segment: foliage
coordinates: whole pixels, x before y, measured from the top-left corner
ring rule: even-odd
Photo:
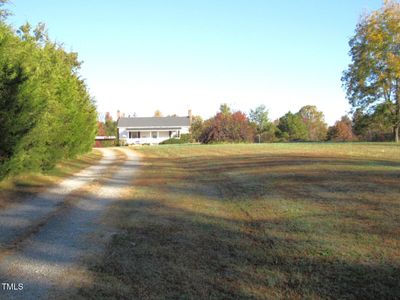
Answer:
[[[104,127],[106,136],[116,136],[117,134],[117,121],[114,121],[110,113],[108,112],[107,111],[105,118]]]
[[[104,123],[103,121],[97,121],[97,135],[100,136],[117,136],[117,121],[114,121],[110,113],[106,111],[105,119]],[[114,146],[116,143],[116,141],[109,140],[105,140],[103,141],[96,141],[95,146],[96,147],[105,147]]]
[[[252,142],[254,137],[254,129],[250,125],[246,115],[239,111],[232,113],[228,113],[228,111],[216,113],[216,116],[204,122],[203,130],[199,138],[200,142],[206,144],[211,143],[234,142]]]
[[[180,138],[171,138],[164,141],[160,143],[161,145],[176,144],[186,144],[191,142],[191,138],[190,134],[181,134]]]
[[[255,124],[256,124],[256,129],[258,134],[264,132],[269,123],[268,112],[265,106],[264,105],[260,105],[253,110],[250,110],[249,116],[249,120]]]
[[[352,121],[353,123],[353,130],[359,139],[365,141],[391,141],[393,134],[393,130],[392,126],[388,120],[387,116],[387,112],[384,105],[378,105],[375,111],[369,114],[364,112],[360,109],[358,109],[354,112]]]
[[[399,142],[400,113],[400,57],[399,53],[400,47],[400,4],[395,1],[385,1],[383,8],[363,17],[357,26],[355,34],[349,42],[352,62],[344,73],[342,80],[347,91],[347,97],[351,105],[364,111],[375,111],[377,104],[384,104],[390,113],[388,117],[395,134],[395,140]]]
[[[335,122],[335,125],[329,128],[328,133],[328,140],[339,142],[344,142],[353,141],[357,140],[357,138],[353,132],[351,120],[347,116],[343,116],[340,120]]]
[[[256,134],[255,141],[258,142],[272,142],[276,140],[275,131],[276,133],[276,128],[273,123],[269,120],[268,115],[268,111],[264,105],[261,105],[254,109],[255,110],[250,110],[249,117],[250,120],[254,126]]]
[[[160,110],[156,110],[154,113],[154,117],[162,117],[163,116]]]
[[[1,8],[5,5],[4,4],[8,3],[8,0],[0,0],[0,22],[6,19],[10,14],[10,13],[7,9],[3,9]]]
[[[278,136],[284,141],[303,141],[307,140],[308,136],[307,128],[298,114],[294,114],[289,111],[289,112],[279,119],[278,127],[279,131],[278,132]]]
[[[80,64],[75,53],[67,53],[62,46],[50,40],[43,24],[39,24],[33,31],[29,24],[25,24],[16,32],[1,21],[0,28],[0,177],[13,173],[18,173],[25,170],[44,170],[52,168],[57,161],[64,158],[70,158],[90,150],[94,139],[96,128],[96,112],[94,104],[88,93],[85,83],[78,75]]]
[[[183,144],[187,143],[181,140],[182,139],[175,138],[172,138],[168,139],[159,143],[161,145],[177,144]]]
[[[197,142],[200,140],[200,137],[203,130],[203,119],[199,116],[193,116],[192,119],[191,127],[190,128],[190,132],[193,140]]]
[[[323,112],[317,110],[317,106],[307,105],[301,108],[297,114],[298,114],[305,125],[307,129],[307,141],[325,141],[327,136],[327,132],[328,128],[326,122],[325,124],[324,116]]]
[[[100,121],[97,121],[97,135],[100,136],[106,136],[106,133],[104,123]]]
[[[272,123],[270,123],[270,124],[265,131],[255,136],[255,140],[253,140],[257,143],[273,142],[277,141],[277,135],[276,137],[277,127]]]
[[[232,113],[231,109],[227,103],[224,103],[220,105],[220,113],[224,114],[225,115],[230,115]]]
[[[174,144],[187,144],[192,142],[192,139],[191,134],[182,134],[181,133],[180,138],[171,138],[164,141],[160,143],[161,145]]]

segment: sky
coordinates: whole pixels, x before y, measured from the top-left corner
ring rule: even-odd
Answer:
[[[110,112],[115,115],[117,109],[129,115],[152,116],[157,109],[165,115],[175,114],[185,116],[189,108],[195,114],[208,119],[217,112],[221,103],[228,103],[233,109],[247,112],[262,104],[269,110],[270,119],[274,120],[289,111],[296,112],[304,105],[316,105],[318,109],[324,112],[327,123],[332,124],[350,110],[341,81],[342,73],[350,63],[348,42],[354,31],[361,14],[377,9],[381,6],[382,0],[176,0],[73,0],[65,1],[43,0],[12,0],[8,7],[14,15],[8,19],[16,28],[28,21],[32,24],[40,22],[46,23],[51,38],[64,44],[66,50],[77,52],[83,64],[80,73],[87,83],[90,93],[95,99],[99,112]]]

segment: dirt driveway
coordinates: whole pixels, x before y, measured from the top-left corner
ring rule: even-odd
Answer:
[[[113,229],[102,222],[102,217],[107,207],[120,198],[136,173],[139,166],[139,158],[131,150],[120,148],[101,149],[103,157],[98,164],[83,170],[77,174],[43,193],[0,212],[0,299],[45,299],[52,298],[73,293],[74,288],[90,284],[90,275],[84,262],[86,257],[100,254],[108,240],[113,233]]]

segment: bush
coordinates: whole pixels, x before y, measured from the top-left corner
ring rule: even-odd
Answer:
[[[187,143],[177,138],[171,138],[169,139],[164,141],[159,144],[161,145],[176,144],[183,144]]]
[[[181,140],[185,143],[190,143],[192,142],[192,138],[190,134],[181,134],[180,140]]]
[[[160,144],[164,145],[169,144],[182,144],[191,143],[191,138],[190,134],[181,134],[181,135],[180,139],[176,138],[171,138],[160,143]]]

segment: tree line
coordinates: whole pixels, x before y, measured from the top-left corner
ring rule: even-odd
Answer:
[[[240,111],[234,111],[226,104],[221,104],[220,109],[215,116],[204,121],[200,116],[194,116],[190,130],[192,139],[198,142],[207,144],[212,143],[246,142],[246,143],[285,142],[320,142],[327,141],[342,142],[365,141],[388,141],[392,140],[392,128],[378,111],[371,115],[362,113],[360,110],[356,110],[352,117],[344,116],[331,127],[326,124],[323,112],[318,110],[316,106],[310,105],[303,106],[299,111],[295,113],[289,112],[274,121],[270,120],[268,115],[268,111],[263,104],[251,110],[248,114]]]
[[[89,95],[86,83],[79,77],[80,62],[76,53],[66,51],[61,44],[54,42],[49,38],[45,25],[40,23],[33,28],[28,22],[16,30],[6,23],[7,11],[2,8],[6,0],[0,0],[0,153],[0,177],[25,171],[46,170],[52,168],[61,159],[74,157],[91,149],[96,131],[96,124],[97,114],[93,99]]]

